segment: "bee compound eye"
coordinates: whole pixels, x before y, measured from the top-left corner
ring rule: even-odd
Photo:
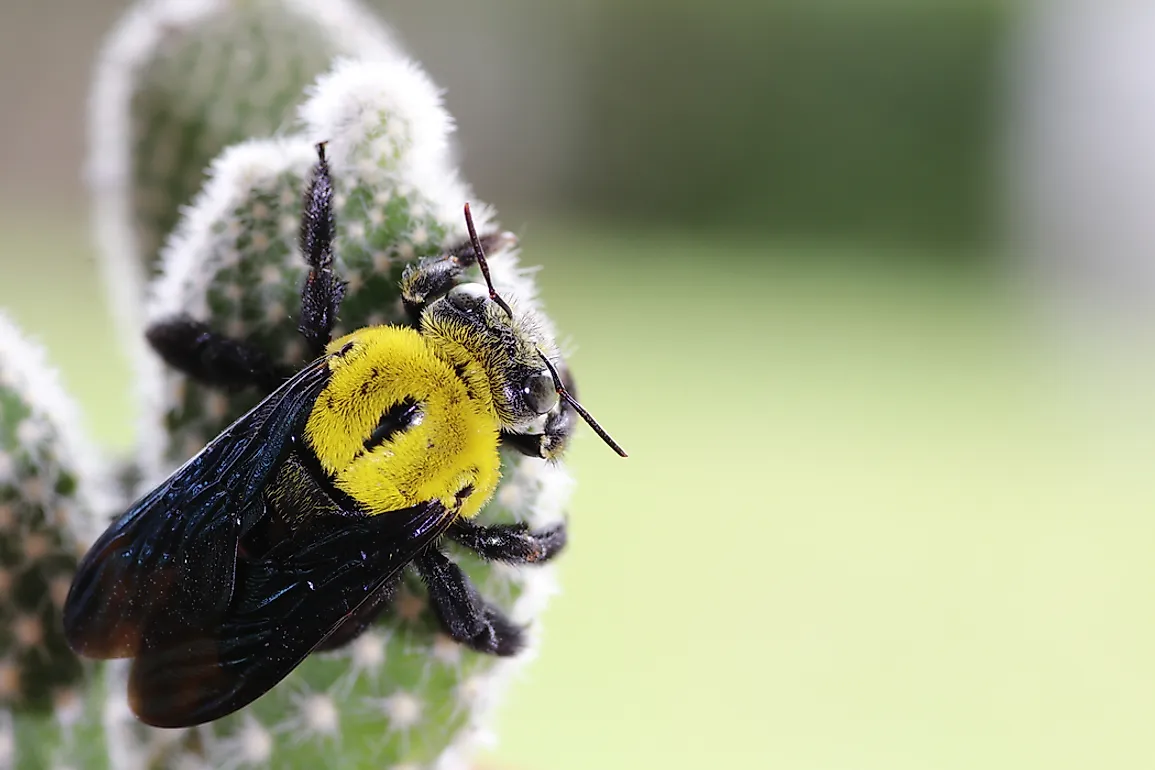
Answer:
[[[553,378],[548,371],[542,371],[527,377],[522,388],[522,395],[530,409],[537,414],[545,414],[553,409],[558,404],[558,395]]]
[[[455,307],[465,312],[477,312],[481,309],[488,298],[488,290],[484,286],[474,283],[464,283],[453,287],[447,294],[447,300]]]

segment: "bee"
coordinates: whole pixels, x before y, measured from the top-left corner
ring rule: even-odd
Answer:
[[[147,329],[149,343],[167,364],[208,385],[231,388],[254,386],[272,392],[113,522],[82,559],[63,609],[65,638],[76,653],[93,659],[132,658],[128,686],[130,707],[143,722],[160,727],[185,727],[216,720],[243,707],[269,691],[314,651],[338,648],[361,633],[393,599],[403,569],[412,564],[427,588],[431,607],[446,635],[476,651],[501,656],[514,655],[523,645],[523,631],[483,598],[440,546],[448,538],[488,560],[530,565],[554,558],[567,543],[564,523],[533,531],[522,523],[482,526],[472,521],[494,494],[500,475],[499,445],[548,461],[561,455],[580,415],[618,454],[626,454],[575,399],[568,369],[542,352],[554,348],[528,312],[516,314],[493,287],[482,242],[499,243],[504,236],[478,237],[466,203],[468,241],[440,256],[422,259],[401,276],[402,302],[414,326],[370,326],[330,341],[346,286],[334,271],[335,220],[330,172],[323,142],[305,195],[299,244],[309,268],[301,292],[299,328],[313,359],[294,374],[280,371],[265,352],[184,315],[163,320]],[[465,271],[476,264],[486,284],[466,282]]]

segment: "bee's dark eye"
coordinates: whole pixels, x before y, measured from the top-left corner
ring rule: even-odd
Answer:
[[[530,409],[537,414],[544,414],[552,410],[558,404],[558,396],[553,379],[547,370],[533,374],[526,379],[522,388],[522,395]]]
[[[453,287],[446,295],[448,302],[463,312],[479,312],[488,299],[488,292],[485,287],[475,283],[464,283]]]

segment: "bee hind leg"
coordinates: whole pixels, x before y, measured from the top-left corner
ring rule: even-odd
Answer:
[[[255,386],[267,392],[274,390],[290,373],[277,366],[263,350],[245,341],[235,339],[216,331],[206,324],[186,316],[178,316],[151,325],[146,332],[148,342],[166,364],[207,385],[233,390]]]
[[[369,597],[334,630],[314,651],[334,650],[345,646],[361,635],[369,626],[373,624],[394,599],[400,584],[400,571],[388,580]]]
[[[416,567],[427,587],[432,608],[443,629],[451,638],[477,651],[498,656],[513,656],[524,647],[524,630],[505,617],[502,612],[485,601],[461,569],[436,548],[430,548],[415,560]]]

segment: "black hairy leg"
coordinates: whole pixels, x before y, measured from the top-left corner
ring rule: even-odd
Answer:
[[[207,385],[235,390],[255,386],[266,392],[272,392],[291,372],[275,365],[264,351],[250,343],[229,337],[214,330],[205,323],[183,316],[152,324],[146,332],[146,337],[151,346],[168,365]]]
[[[524,455],[545,459],[553,459],[559,456],[565,449],[576,425],[574,409],[567,402],[562,402],[546,419],[543,432],[534,434],[526,434],[503,430],[500,435],[502,445],[509,447]]]
[[[249,343],[229,337],[214,330],[208,325],[184,315],[152,325],[145,333],[149,343],[166,363],[204,384],[231,389],[255,386],[266,392],[274,391],[293,371],[275,365],[267,353]],[[321,355],[329,341],[346,287],[333,271],[332,243],[335,232],[335,217],[332,205],[333,191],[323,143],[317,146],[318,160],[304,198],[300,234],[300,246],[310,269],[301,290],[301,309],[299,329],[309,348],[307,358],[312,359]]]
[[[404,271],[401,281],[401,292],[404,307],[412,322],[416,324],[425,306],[444,295],[459,282],[464,271],[476,263],[477,256],[470,239],[439,256],[425,258]],[[507,248],[517,243],[517,237],[511,232],[489,233],[479,238],[484,252],[490,254]]]
[[[401,572],[398,572],[372,594],[352,613],[317,647],[315,651],[322,651],[339,649],[358,637],[369,627],[394,600],[401,580]]]
[[[561,455],[565,450],[577,424],[577,413],[569,400],[560,399],[558,405],[547,416],[541,433],[525,434],[502,430],[500,435],[502,445],[513,449],[527,456],[545,459],[553,459]],[[557,366],[563,385],[573,398],[577,398],[576,386],[567,366]]]
[[[484,600],[461,569],[435,547],[431,547],[415,560],[416,567],[427,587],[432,608],[444,631],[454,640],[480,652],[501,656],[512,656],[524,647],[523,631],[497,609]]]
[[[567,541],[567,532],[564,522],[533,532],[525,523],[485,526],[477,525],[459,518],[447,533],[450,538],[489,561],[499,561],[512,564],[528,564],[548,561],[562,551]]]
[[[439,552],[427,568],[417,564],[420,573],[427,583],[435,612],[444,629],[454,639],[481,651],[501,655],[513,654],[521,647],[521,631],[481,599],[464,574]],[[499,561],[511,564],[529,564],[547,562],[563,550],[567,539],[565,523],[561,523],[533,532],[523,523],[484,527],[459,519],[447,533],[450,538],[489,561]],[[400,572],[383,585],[348,617],[316,650],[321,651],[341,648],[362,634],[395,599],[400,580]],[[435,575],[436,587],[428,582],[430,574]]]
[[[334,272],[332,246],[335,235],[335,215],[333,209],[333,191],[329,168],[325,153],[325,143],[317,144],[318,160],[314,168],[312,179],[304,195],[299,242],[301,250],[309,266],[309,271],[301,292],[301,309],[299,330],[309,346],[309,359],[320,356],[329,342],[346,286]]]

